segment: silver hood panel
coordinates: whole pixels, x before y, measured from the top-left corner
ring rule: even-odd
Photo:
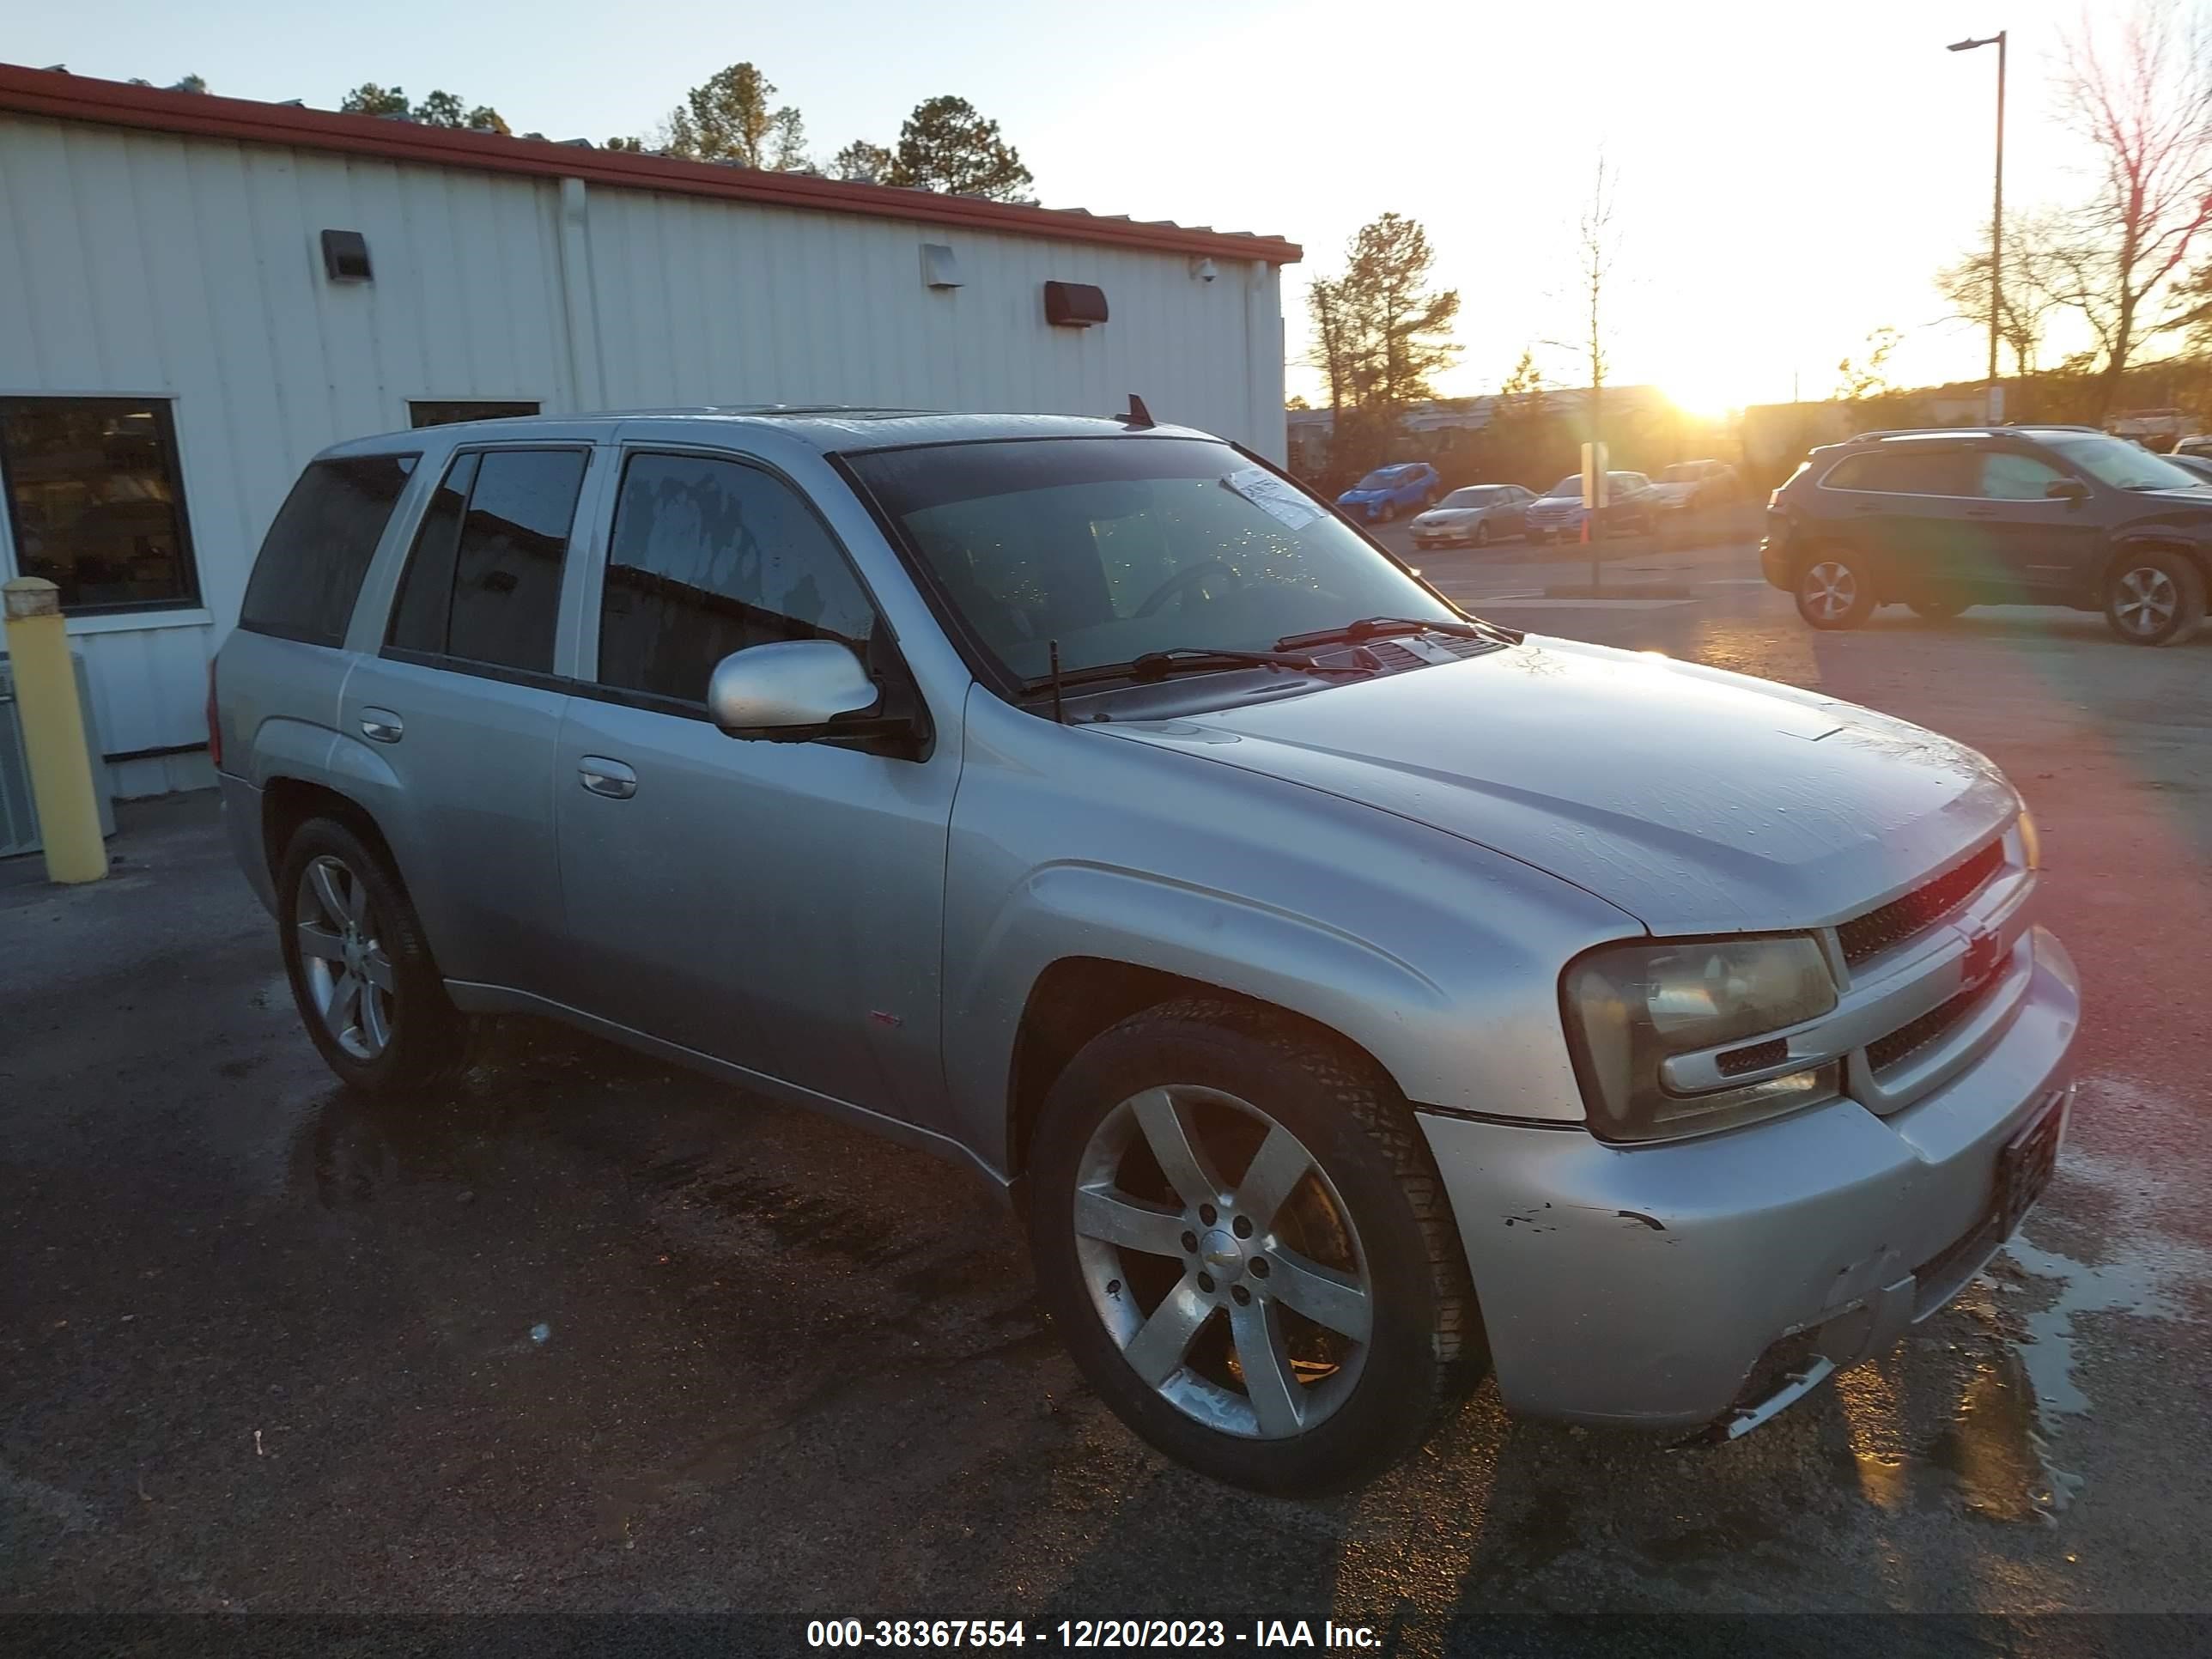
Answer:
[[[1482,657],[1187,719],[1116,724],[1103,729],[1352,799],[1494,849],[1567,880],[1626,910],[1658,934],[1801,928],[1837,922],[1894,897],[2008,825],[2019,808],[2016,793],[1985,757],[1940,736],[1853,705],[1705,666],[1565,641],[1535,638]]]

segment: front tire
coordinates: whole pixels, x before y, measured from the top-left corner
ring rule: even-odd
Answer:
[[[279,927],[286,973],[307,1034],[332,1070],[348,1086],[377,1096],[417,1091],[446,1081],[465,1063],[469,1024],[447,997],[414,910],[397,875],[349,824],[319,817],[303,823],[291,837],[278,875]]]
[[[1473,545],[1478,549],[1488,548],[1492,538],[1490,526],[1486,520],[1479,521],[1473,534]]]
[[[2125,556],[2117,563],[2107,580],[2105,608],[2109,627],[2123,640],[2132,644],[2154,647],[2182,643],[2194,635],[2206,614],[2207,599],[2203,575],[2191,560],[2178,553],[2160,550]]]
[[[1085,1376],[1120,1417],[1158,1450],[1216,1480],[1280,1497],[1313,1497],[1364,1485],[1412,1452],[1465,1382],[1480,1351],[1478,1316],[1449,1206],[1426,1145],[1395,1087],[1365,1056],[1291,1018],[1232,1002],[1190,997],[1134,1015],[1086,1045],[1052,1087],[1036,1130],[1030,1231],[1042,1294]]]
[[[1821,550],[1810,556],[1798,574],[1795,597],[1801,618],[1809,626],[1824,631],[1853,629],[1863,624],[1876,606],[1870,574],[1853,554],[1833,548]]]

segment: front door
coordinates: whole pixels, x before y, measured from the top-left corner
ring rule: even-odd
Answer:
[[[895,647],[842,549],[799,492],[770,472],[730,456],[631,449],[619,481],[592,647],[561,726],[555,789],[570,951],[585,1008],[648,1035],[913,1123],[942,1124],[944,1090],[939,1054],[942,908],[949,818],[959,761],[957,710],[939,711],[935,745],[919,761],[832,744],[734,740],[707,720],[704,695],[714,665],[731,652],[775,640],[827,637],[846,641],[878,662]]]
[[[341,692],[341,730],[364,741],[337,746],[333,764],[361,772],[352,781],[384,831],[445,976],[545,994],[553,989],[562,931],[552,792],[555,748],[568,696],[554,673],[557,625],[572,520],[592,450],[574,447],[465,450],[455,456],[427,508],[404,569],[380,653],[358,659]]]
[[[2085,586],[2084,574],[2091,568],[2103,537],[2085,500],[2053,499],[2048,493],[2051,484],[2079,481],[2049,461],[2019,451],[1990,450],[1979,454],[1978,501],[1967,509],[1976,535],[1974,591],[1984,602],[2045,603],[2069,598]]]

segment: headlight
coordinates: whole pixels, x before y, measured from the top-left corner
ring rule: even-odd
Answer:
[[[1735,1044],[1750,1050],[1759,1038],[1826,1013],[1837,1006],[1837,988],[1818,945],[1806,936],[1639,943],[1595,951],[1571,965],[1562,981],[1563,1013],[1594,1132],[1610,1140],[1647,1140],[1698,1133],[1786,1112],[1833,1098],[1840,1091],[1839,1067],[1832,1062],[1753,1083],[1686,1095],[1671,1092],[1662,1084],[1661,1064],[1672,1055]],[[1750,1054],[1738,1069],[1758,1070],[1783,1058]]]

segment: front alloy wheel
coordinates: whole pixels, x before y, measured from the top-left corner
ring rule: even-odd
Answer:
[[[2193,562],[2179,554],[2156,550],[2124,560],[2108,579],[2106,609],[2109,625],[2120,638],[2132,644],[2161,646],[2182,642],[2195,634],[2205,614],[2206,597],[2203,576]]]
[[[1369,1480],[1415,1448],[1481,1356],[1480,1326],[1450,1206],[1425,1139],[1387,1073],[1326,1031],[1253,1005],[1193,995],[1133,1015],[1087,1043],[1056,1079],[1038,1116],[1030,1164],[1030,1233],[1042,1297],[1089,1383],[1130,1427],[1164,1453],[1213,1478],[1280,1496],[1319,1496]]]
[[[1136,1376],[1188,1418],[1231,1435],[1285,1440],[1322,1422],[1340,1407],[1358,1380],[1372,1326],[1373,1291],[1356,1228],[1343,1201],[1299,1139],[1250,1102],[1206,1087],[1157,1087],[1117,1103],[1093,1133],[1082,1158],[1073,1214],[1076,1252],[1093,1309]],[[1243,1167],[1233,1181],[1220,1171]]]

